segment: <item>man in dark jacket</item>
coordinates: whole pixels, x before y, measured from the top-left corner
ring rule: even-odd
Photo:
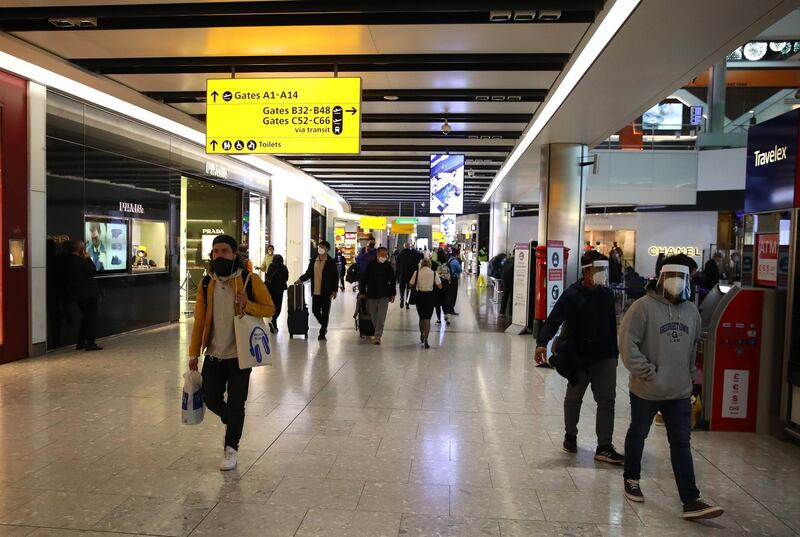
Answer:
[[[81,311],[81,321],[79,327],[77,344],[76,348],[91,351],[101,350],[103,348],[96,344],[96,322],[99,292],[98,286],[94,278],[96,271],[96,266],[89,254],[83,241],[76,241],[73,245],[72,254],[67,263],[69,291],[72,299],[76,302]]]
[[[416,251],[412,249],[412,243],[408,242],[397,256],[397,270],[396,274],[398,283],[400,289],[401,303],[400,301],[401,309],[408,306],[405,301],[405,296],[409,281],[416,270],[419,261],[419,257]]]
[[[568,288],[557,301],[537,337],[536,362],[540,364],[546,361],[547,345],[555,336],[562,324],[566,324],[566,331],[559,336],[558,355],[567,363],[570,379],[564,402],[565,434],[563,449],[569,453],[577,453],[577,429],[583,398],[589,384],[598,406],[596,419],[597,447],[594,460],[619,465],[624,464],[624,457],[615,450],[612,441],[615,415],[616,371],[619,352],[617,342],[615,300],[612,291],[607,287],[609,264],[606,257],[593,250],[585,253],[581,258],[581,263],[583,278]]]
[[[377,250],[376,260],[371,262],[361,276],[359,287],[360,292],[359,299],[367,299],[367,306],[374,328],[374,341],[376,345],[380,345],[389,303],[394,301],[396,294],[396,281],[394,272],[388,260],[388,252],[386,248],[380,246]]]
[[[703,269],[702,285],[707,289],[711,290],[721,281],[721,267],[724,260],[724,255],[719,251],[714,253],[711,260],[706,263]]]
[[[318,340],[325,340],[327,331],[331,302],[336,298],[338,290],[338,273],[335,261],[329,254],[331,244],[326,241],[321,241],[318,246],[318,256],[310,261],[307,270],[294,284],[299,284],[306,281],[312,280],[312,313],[320,324]]]

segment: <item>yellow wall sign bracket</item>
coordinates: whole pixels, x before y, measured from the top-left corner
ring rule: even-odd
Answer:
[[[207,84],[206,153],[237,154],[293,154],[316,153],[358,154],[360,150],[361,116],[361,78],[278,78],[238,79],[208,79]]]

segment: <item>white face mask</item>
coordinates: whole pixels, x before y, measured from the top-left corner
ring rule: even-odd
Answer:
[[[383,263],[386,262],[387,258],[385,257],[378,257],[377,259],[379,263]]]
[[[607,274],[604,270],[593,274],[593,281],[596,286],[605,286],[607,283]]]
[[[318,249],[318,253],[319,255],[323,255],[327,254],[327,250],[325,248],[321,247],[319,248]]]
[[[685,291],[686,287],[685,279],[680,277],[671,277],[665,279],[664,284],[664,290],[672,296],[677,297],[682,297]]]

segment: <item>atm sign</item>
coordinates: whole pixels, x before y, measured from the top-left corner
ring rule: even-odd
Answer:
[[[771,287],[776,287],[777,279],[779,240],[779,235],[775,233],[757,234],[757,241],[756,278],[756,285]]]

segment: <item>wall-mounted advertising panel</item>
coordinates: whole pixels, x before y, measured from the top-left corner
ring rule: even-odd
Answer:
[[[646,130],[681,130],[683,122],[683,113],[684,105],[680,103],[660,103],[644,113],[642,117],[642,127]]]
[[[86,216],[85,222],[85,241],[88,254],[98,273],[126,272],[128,268],[129,249],[128,242],[128,223],[124,220],[117,220]]]
[[[464,178],[465,156],[461,154],[435,154],[430,156],[430,214],[463,214]]]
[[[746,177],[745,212],[752,213],[798,207],[799,191],[796,186],[800,179],[800,172],[797,161],[800,123],[800,110],[795,110],[751,127],[748,132],[747,172]]]

